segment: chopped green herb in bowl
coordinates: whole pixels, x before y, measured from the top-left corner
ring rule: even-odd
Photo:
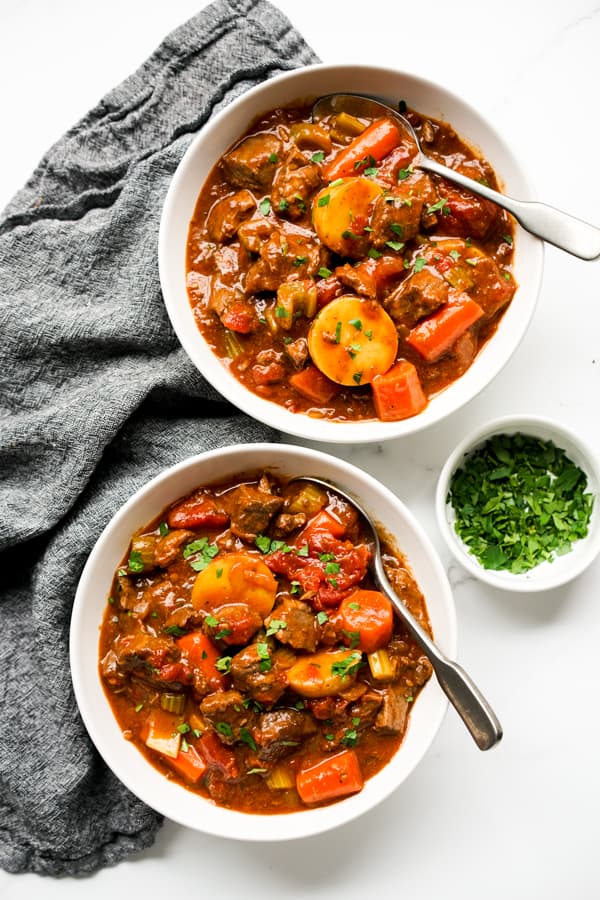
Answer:
[[[597,496],[600,480],[597,461],[578,439],[557,423],[542,418],[516,417],[491,423],[470,436],[457,447],[442,470],[438,484],[436,507],[440,528],[450,548],[465,567],[484,581],[505,588],[528,591],[550,589],[568,581],[583,571],[600,550],[600,527],[598,523]]]

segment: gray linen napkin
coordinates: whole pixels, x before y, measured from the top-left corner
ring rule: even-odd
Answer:
[[[168,36],[142,67],[113,91],[49,151],[23,190],[14,198],[0,220],[0,865],[11,872],[30,871],[57,876],[90,873],[152,843],[162,818],[139,801],[108,771],[92,746],[78,714],[69,676],[68,633],[73,596],[81,570],[100,531],[127,497],[161,469],[195,453],[231,443],[275,438],[272,432],[233,409],[204,381],[177,343],[164,310],[158,280],[156,250],[160,212],[169,181],[190,140],[210,115],[244,90],[279,72],[317,60],[281,12],[261,0],[218,0]]]

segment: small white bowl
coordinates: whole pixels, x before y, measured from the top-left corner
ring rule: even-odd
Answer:
[[[490,422],[467,435],[451,454],[442,469],[437,484],[435,503],[438,526],[447,545],[460,564],[477,578],[495,587],[520,592],[530,592],[548,590],[561,586],[578,576],[592,563],[600,551],[600,463],[594,454],[577,435],[560,423],[543,417],[523,416],[506,416]],[[583,470],[588,480],[587,491],[593,494],[595,498],[587,536],[574,543],[572,550],[521,574],[485,569],[462,541],[454,529],[455,511],[447,501],[450,482],[455,471],[464,464],[467,457],[494,435],[520,433],[552,442],[559,448],[563,449],[573,462]]]
[[[417,416],[392,423],[379,421],[334,422],[291,411],[248,390],[216,356],[197,327],[186,289],[186,246],[189,227],[199,192],[216,162],[260,114],[279,106],[286,106],[304,98],[315,98],[331,92],[357,92],[376,96],[394,106],[401,98],[419,112],[450,123],[459,135],[491,163],[505,192],[522,199],[533,199],[528,181],[510,146],[481,114],[446,88],[406,72],[361,65],[313,65],[276,76],[239,97],[208,122],[190,144],[175,173],[165,199],[160,226],[158,256],[161,287],[168,315],[183,348],[204,377],[228,400],[254,418],[291,435],[315,441],[351,443],[377,442],[414,433],[439,421],[469,402],[497,375],[516,350],[531,321],[541,283],[543,260],[543,243],[516,225],[513,269],[518,288],[494,335],[484,346],[470,368],[459,379],[431,399],[426,409]]]
[[[441,649],[452,658],[456,652],[456,624],[454,602],[445,571],[427,535],[402,502],[391,491],[360,469],[326,454],[297,446],[272,444],[247,444],[206,452],[165,470],[129,499],[103,530],[84,568],[74,602],[70,636],[71,671],[76,699],[86,728],[102,757],[120,780],[145,803],[179,824],[213,835],[249,841],[278,841],[307,837],[341,825],[368,811],[398,787],[424,756],[438,730],[447,707],[447,699],[433,677],[422,690],[410,717],[407,733],[396,755],[380,772],[366,782],[362,792],[326,807],[285,814],[257,815],[226,809],[170,780],[153,767],[131,742],[124,739],[99,678],[99,632],[114,572],[123,559],[134,531],[153,520],[164,508],[201,485],[225,480],[241,473],[266,469],[279,476],[311,475],[329,480],[355,497],[394,540],[403,553],[425,597],[435,638]]]

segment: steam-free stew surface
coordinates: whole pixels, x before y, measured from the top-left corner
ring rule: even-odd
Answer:
[[[286,483],[263,472],[215,487],[202,487],[170,508],[133,538],[127,558],[116,573],[101,632],[100,671],[108,698],[124,735],[167,777],[225,807],[256,813],[290,812],[333,802],[361,790],[363,783],[389,761],[401,743],[416,696],[431,674],[430,665],[393,616],[390,602],[374,588],[367,572],[370,550],[355,511],[336,495],[302,482]],[[401,555],[383,536],[385,568],[397,592],[425,627],[429,626],[424,599]]]
[[[392,119],[368,120],[341,114],[312,124],[310,106],[273,110],[262,118],[215,166],[200,193],[189,231],[187,254],[187,288],[198,327],[217,356],[249,390],[294,412],[343,421],[366,419],[398,420],[420,414],[434,395],[461,376],[494,332],[517,287],[512,275],[513,227],[509,216],[493,204],[442,179],[411,168],[416,148]],[[485,160],[475,155],[447,123],[430,120],[409,109],[408,114],[429,156],[475,179],[497,188],[496,175]]]

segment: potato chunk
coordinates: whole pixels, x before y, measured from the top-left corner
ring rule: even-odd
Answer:
[[[314,199],[312,213],[314,229],[322,243],[335,252],[345,257],[360,258],[367,252],[371,236],[364,230],[369,224],[372,208],[375,201],[383,192],[383,186],[366,177],[351,177],[338,180],[320,191]]]
[[[393,321],[377,301],[352,295],[345,295],[330,302],[318,313],[311,326],[308,336],[309,352],[317,368],[331,380],[339,384],[354,386],[370,383],[374,377],[387,371],[395,360],[398,344],[398,335]]]

